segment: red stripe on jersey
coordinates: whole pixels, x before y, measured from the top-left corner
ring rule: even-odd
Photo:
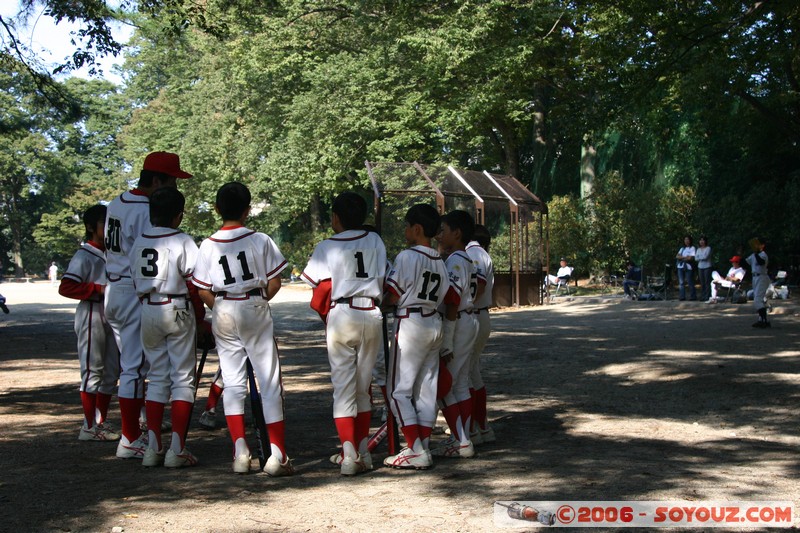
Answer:
[[[287,264],[286,260],[283,261],[279,266],[271,271],[271,272],[267,273],[267,278],[275,277],[274,276],[274,274],[284,269]]]
[[[175,235],[183,233],[182,231],[178,230],[174,231],[176,232],[160,235],[154,235],[142,234],[142,237],[150,239],[157,239],[166,237],[170,237]]]
[[[461,298],[457,291],[455,290],[453,286],[450,286],[446,294],[443,302],[447,305],[459,306],[460,304]]]
[[[149,204],[149,199],[144,192],[137,189],[130,191],[130,193],[135,196],[139,196],[145,198],[142,200],[126,200],[124,197],[124,193],[119,196],[119,198],[122,203],[135,204]]]
[[[345,238],[334,236],[329,239],[330,240],[343,242],[350,241],[358,240],[362,238],[363,238],[369,234],[369,232],[365,231],[364,232],[364,233],[360,235],[353,237]]]
[[[386,289],[392,292],[399,297],[402,295],[402,291],[397,283],[394,279],[390,278],[386,280],[385,285]]]
[[[206,283],[200,280],[193,276],[192,277],[192,282],[195,284],[204,288],[211,288],[213,284],[207,283]]]
[[[304,271],[301,275],[304,278],[313,286],[315,287],[323,280],[317,281],[312,280]]]
[[[238,237],[230,239],[219,239],[211,237],[209,237],[209,240],[220,243],[229,243],[237,241],[250,236],[256,233],[254,230],[242,235]]]
[[[431,255],[423,251],[413,248],[409,248],[409,250],[413,251],[422,255],[430,259],[435,261],[438,260],[443,260],[440,255],[436,254],[437,255]]]

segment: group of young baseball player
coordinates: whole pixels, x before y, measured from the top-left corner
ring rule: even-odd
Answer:
[[[281,370],[269,302],[281,288],[281,274],[288,263],[269,235],[246,228],[252,198],[245,184],[229,182],[217,191],[214,207],[222,222],[220,229],[197,246],[192,238],[179,230],[186,203],[176,181],[193,177],[182,169],[177,154],[155,151],[146,157],[137,187],[118,196],[108,206],[96,205],[83,214],[87,237],[62,277],[59,293],[79,301],[74,321],[81,369],[80,393],[84,416],[78,439],[85,441],[117,441],[116,457],[141,459],[143,466],[179,468],[198,464],[185,442],[196,394],[196,339],[213,336],[220,362],[200,424],[213,428],[217,400],[222,396],[227,426],[232,440],[233,472],[249,473],[252,456],[244,433],[249,361],[257,380],[270,451],[263,471],[274,477],[295,473],[286,448]],[[383,461],[389,468],[428,469],[436,456],[472,458],[475,445],[496,438],[487,423],[486,392],[481,379],[479,357],[490,334],[489,314],[494,274],[489,253],[489,233],[464,211],[456,210],[441,216],[432,205],[416,204],[405,215],[405,239],[408,246],[390,264],[382,238],[365,225],[367,202],[356,193],[344,192],[333,201],[331,226],[336,234],[317,245],[300,277],[313,288],[311,306],[324,318],[333,392],[333,418],[342,449],[330,459],[348,477],[374,468],[368,445],[372,407],[370,391],[376,359],[383,350],[385,315],[395,314],[384,395],[407,446]],[[105,423],[116,384],[122,424],[118,434]],[[448,424],[450,437],[435,447],[430,442],[439,408]],[[165,405],[170,402],[171,425],[164,424]],[[204,321],[206,306],[211,310],[212,321]],[[431,247],[435,237],[440,249]]]

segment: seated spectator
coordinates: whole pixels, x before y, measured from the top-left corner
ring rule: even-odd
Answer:
[[[636,289],[642,280],[642,272],[640,267],[636,266],[632,260],[628,260],[627,265],[627,270],[625,279],[623,283],[623,288],[625,296],[629,298],[633,298],[632,289]]]
[[[745,275],[745,270],[740,266],[741,258],[739,255],[729,258],[732,265],[724,279],[721,276],[717,271],[712,272],[711,296],[707,303],[717,303],[717,294],[720,286],[721,287],[729,288],[741,282]]]
[[[567,266],[567,261],[565,257],[560,258],[560,267],[555,276],[548,274],[547,278],[549,283],[549,284],[556,285],[561,284],[566,285],[570,279],[573,271],[573,267]]]

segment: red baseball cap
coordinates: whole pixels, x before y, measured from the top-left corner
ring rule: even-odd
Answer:
[[[146,156],[143,166],[144,170],[156,172],[183,179],[191,178],[192,174],[186,172],[180,169],[180,161],[178,155],[170,152],[152,152]]]
[[[731,262],[741,263],[741,257],[737,255],[735,255],[728,260]]]

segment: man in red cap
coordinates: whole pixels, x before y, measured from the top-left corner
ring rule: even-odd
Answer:
[[[162,187],[177,187],[177,179],[185,179],[193,176],[180,168],[179,155],[167,152],[152,152],[145,158],[137,188],[124,192],[108,205],[106,221],[106,271],[108,282],[105,292],[105,312],[107,320],[113,331],[120,353],[120,374],[118,394],[122,423],[121,436],[116,453],[117,457],[142,459],[147,447],[146,437],[142,437],[139,421],[140,411],[144,404],[144,385],[147,369],[140,338],[140,326],[141,308],[131,277],[131,267],[128,255],[135,239],[147,230],[152,229],[149,216],[149,196]]]
[[[730,258],[731,266],[726,277],[723,279],[717,271],[712,272],[711,296],[707,303],[717,303],[717,293],[720,287],[729,288],[740,283],[744,277],[746,271],[740,265],[741,257],[737,255]]]

